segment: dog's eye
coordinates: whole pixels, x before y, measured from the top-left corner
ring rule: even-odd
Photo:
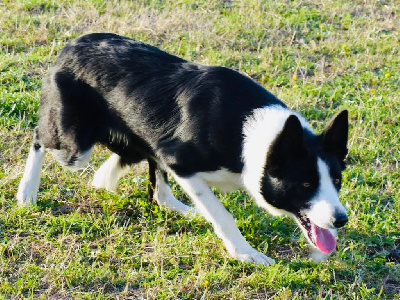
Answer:
[[[310,183],[306,182],[304,182],[303,185],[303,187],[308,188],[310,187]]]
[[[336,185],[340,184],[341,180],[338,178],[336,179],[334,180],[336,181],[334,181]]]

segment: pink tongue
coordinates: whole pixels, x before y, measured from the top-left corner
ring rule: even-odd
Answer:
[[[312,234],[315,239],[316,246],[318,247],[320,251],[327,254],[330,253],[335,250],[336,246],[336,242],[335,238],[328,229],[321,228],[311,222],[311,226]]]

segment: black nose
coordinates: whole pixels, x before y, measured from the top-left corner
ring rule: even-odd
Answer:
[[[334,220],[333,224],[335,228],[339,228],[343,227],[348,221],[348,218],[346,214],[340,213],[335,215],[335,222]]]

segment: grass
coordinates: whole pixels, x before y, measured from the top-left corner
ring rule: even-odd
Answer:
[[[128,1],[2,0],[0,7],[0,298],[101,299],[178,299],[266,299],[400,299],[400,267],[399,263],[400,227],[400,135],[400,28],[399,7],[397,1],[332,1],[290,1],[168,0]],[[276,259],[278,264],[268,267],[240,263],[230,258],[209,224],[201,218],[187,219],[146,201],[145,174],[139,169],[122,179],[118,194],[93,190],[89,185],[94,172],[110,153],[98,146],[89,167],[76,175],[63,170],[50,158],[46,157],[37,208],[17,208],[15,196],[31,140],[31,130],[37,123],[42,76],[67,41],[86,32],[114,32],[136,38],[188,59],[201,63],[227,66],[249,75],[307,117],[318,132],[339,109],[348,109],[351,117],[350,148],[341,197],[349,211],[350,221],[339,233],[339,249],[326,262],[316,265],[307,258],[307,243],[291,219],[272,217],[258,209],[244,192],[217,195],[235,216],[239,227],[248,241],[259,250]],[[179,187],[171,183],[178,198],[187,199]]]

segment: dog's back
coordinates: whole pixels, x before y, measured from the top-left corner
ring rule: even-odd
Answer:
[[[186,175],[201,171],[212,171],[224,167],[235,172],[241,172],[242,165],[241,156],[242,130],[244,121],[253,109],[274,104],[284,106],[279,100],[252,80],[232,70],[221,67],[211,67],[191,63],[166,53],[156,48],[131,39],[109,34],[92,34],[78,39],[66,46],[44,82],[39,125],[39,134],[45,147],[54,147],[55,141],[59,140],[59,147],[72,149],[71,156],[87,150],[96,142],[103,143],[113,151],[128,159],[133,154],[132,161],[149,156],[161,160],[179,174]],[[78,150],[69,144],[68,137],[73,137]],[[60,124],[49,125],[52,121],[63,120]],[[57,133],[49,131],[49,127],[57,129]],[[63,159],[70,162],[70,156]],[[44,121],[48,124],[40,126]]]

